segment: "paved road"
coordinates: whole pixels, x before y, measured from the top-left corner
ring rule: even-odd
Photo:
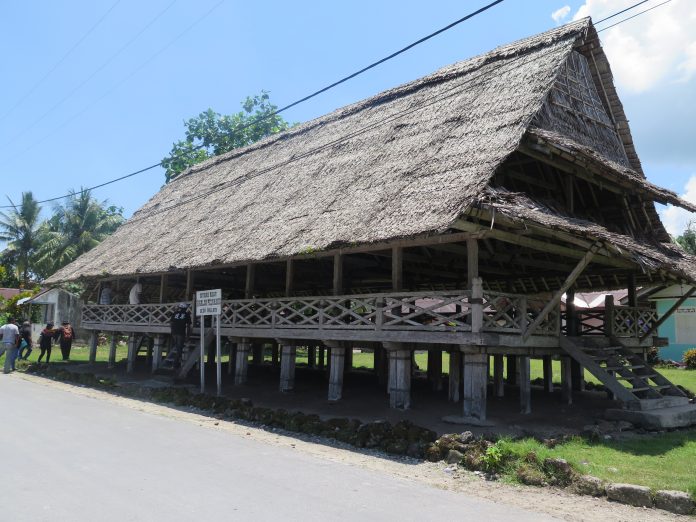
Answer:
[[[0,521],[90,521],[267,520],[327,521],[332,520],[435,520],[439,521],[468,519],[524,522],[552,520],[547,516],[426,486],[388,475],[321,459],[287,447],[270,446],[259,441],[188,422],[138,411],[118,404],[87,397],[9,376],[0,375],[0,393],[3,415],[0,427]]]

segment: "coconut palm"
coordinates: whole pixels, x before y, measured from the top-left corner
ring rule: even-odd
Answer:
[[[113,206],[109,206],[107,201],[99,201],[92,197],[91,191],[82,189],[78,192],[72,190],[64,204],[56,205],[51,218],[45,222],[40,232],[41,240],[41,245],[37,251],[36,262],[37,271],[42,275],[47,276],[69,263],[98,244],[120,226],[124,220],[122,214],[122,210]]]
[[[28,283],[31,271],[31,261],[38,245],[39,217],[42,208],[34,198],[32,192],[23,192],[21,204],[17,205],[8,197],[12,209],[6,212],[0,212],[0,239],[8,242],[6,252],[16,259],[16,265],[18,273],[18,277],[25,287]]]

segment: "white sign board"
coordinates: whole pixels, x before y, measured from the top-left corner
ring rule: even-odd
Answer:
[[[196,316],[215,315],[221,315],[221,289],[212,290],[198,291],[196,293]]]

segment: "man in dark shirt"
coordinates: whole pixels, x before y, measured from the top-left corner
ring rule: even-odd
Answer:
[[[186,303],[181,303],[171,317],[170,326],[173,343],[173,362],[178,362],[183,351],[185,340],[188,335],[191,324],[191,316]]]

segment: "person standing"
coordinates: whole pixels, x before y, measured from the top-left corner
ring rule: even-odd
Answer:
[[[110,305],[112,302],[112,291],[111,287],[109,283],[105,283],[104,287],[101,291],[99,298],[99,305]]]
[[[136,305],[140,304],[140,295],[142,292],[142,285],[140,282],[136,282],[131,288],[129,294],[129,303],[132,305]]]
[[[0,348],[0,356],[5,353],[4,372],[6,375],[15,369],[15,361],[20,338],[20,333],[14,319],[10,317],[5,325],[0,328],[0,336],[2,344],[2,348]]]
[[[46,364],[50,363],[51,352],[53,340],[55,333],[54,328],[53,330],[54,325],[52,322],[48,322],[45,327],[41,332],[39,338],[39,343],[40,353],[38,358],[38,362],[41,363],[43,357],[46,355]]]
[[[33,345],[31,333],[31,323],[28,321],[24,321],[20,329],[20,335],[21,339],[18,351],[17,360],[27,360],[31,354],[33,350]],[[26,354],[24,351],[26,348]]]
[[[181,358],[186,337],[188,336],[191,324],[191,316],[188,310],[188,304],[184,303],[180,303],[177,309],[172,315],[170,321],[170,328],[173,344],[173,357],[166,357],[170,359],[175,366]]]
[[[72,344],[74,337],[74,330],[68,321],[63,321],[60,328],[55,331],[54,338],[58,341],[61,351],[63,361],[67,361],[69,360]]]

